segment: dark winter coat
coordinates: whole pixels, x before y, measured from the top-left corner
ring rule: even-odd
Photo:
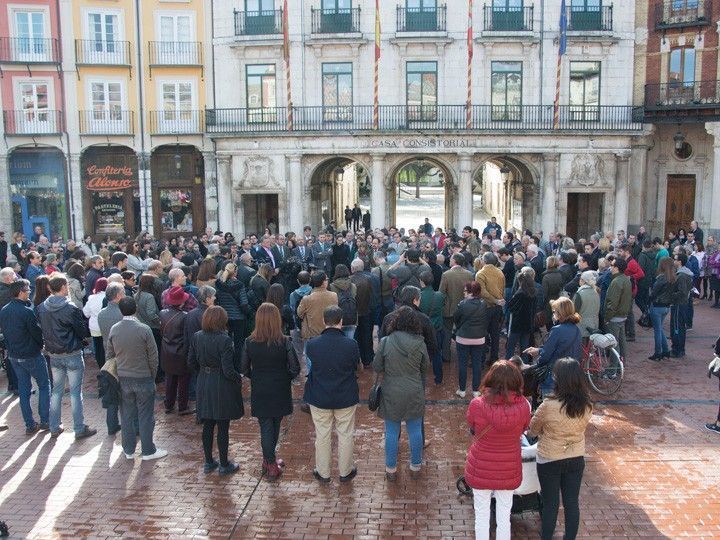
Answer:
[[[356,373],[360,358],[359,348],[356,341],[346,337],[342,331],[336,328],[327,328],[320,336],[310,339],[306,346],[306,357],[310,366],[308,377],[305,385],[304,400],[310,405],[323,409],[342,409],[356,405],[359,401],[359,392]]]
[[[487,335],[487,331],[490,318],[488,306],[486,302],[479,298],[470,297],[463,300],[459,303],[454,315],[455,335],[463,338],[474,339],[485,338]]]
[[[43,345],[42,331],[33,309],[30,304],[14,298],[0,310],[0,326],[3,332],[8,357],[19,359],[28,359],[37,357],[41,352]]]
[[[250,283],[250,287],[254,294],[258,302],[262,303],[266,301],[267,295],[270,285],[268,281],[260,275],[257,274],[251,278]]]
[[[97,375],[98,385],[98,394],[101,400],[102,407],[106,409],[112,406],[119,406],[121,399],[121,390],[119,382],[110,372],[104,370],[100,370]]]
[[[523,289],[518,289],[510,299],[507,306],[510,313],[510,333],[516,333],[525,334],[530,333],[533,329],[535,310],[536,297],[528,295]]]
[[[196,407],[197,415],[200,419],[221,420],[232,420],[241,418],[244,414],[244,408],[242,394],[242,383],[239,367],[234,364],[234,351],[232,338],[225,332],[210,332],[200,331],[193,334],[190,342],[187,361],[189,369],[198,372],[196,391],[197,398]]]
[[[84,315],[82,310],[70,302],[67,297],[52,295],[36,307],[36,314],[42,330],[45,350],[50,356],[79,352],[84,346],[83,340],[90,336],[87,320]]]
[[[559,298],[561,292],[565,284],[563,275],[559,269],[553,269],[545,272],[542,279],[543,295],[545,304],[544,307],[547,321],[551,320],[552,311],[550,306],[550,302]]]
[[[215,282],[216,294],[216,304],[224,308],[228,315],[228,320],[232,321],[239,320],[244,320],[250,311],[246,289],[242,282],[235,278],[231,278],[224,282],[219,279]]]
[[[286,337],[281,345],[255,342],[248,337],[242,352],[241,372],[251,379],[251,405],[253,417],[261,418],[266,417],[277,418],[292,414],[293,408],[291,390],[291,381],[300,371],[299,363],[293,346]]]
[[[189,373],[187,362],[187,344],[185,340],[185,328],[187,313],[186,313],[174,307],[160,311],[162,344],[160,351],[161,366],[166,373],[173,375],[184,375]]]

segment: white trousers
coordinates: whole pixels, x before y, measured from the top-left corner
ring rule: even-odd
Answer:
[[[496,520],[496,540],[511,540],[511,528],[510,517],[513,500],[513,490],[483,490],[473,489],[475,520],[475,536],[476,540],[487,540],[491,537],[489,531],[490,525],[491,503],[491,499],[494,495],[496,502],[495,512]]]

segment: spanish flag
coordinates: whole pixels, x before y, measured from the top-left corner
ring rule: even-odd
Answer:
[[[379,97],[378,78],[379,62],[381,54],[381,30],[380,21],[379,0],[375,0],[375,50],[374,73],[374,97],[373,120],[373,129],[378,129],[379,125]]]

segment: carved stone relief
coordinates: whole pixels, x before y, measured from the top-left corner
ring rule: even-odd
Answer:
[[[244,160],[242,172],[239,178],[235,178],[234,189],[260,189],[270,187],[276,187],[278,183],[274,173],[274,163],[271,159],[261,156],[250,156]]]
[[[603,160],[599,155],[593,154],[580,154],[575,156],[571,164],[571,171],[567,181],[567,185],[574,184],[586,187],[605,184],[606,179],[605,174],[605,164]]]

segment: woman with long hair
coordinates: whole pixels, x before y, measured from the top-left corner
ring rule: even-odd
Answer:
[[[496,499],[496,540],[509,540],[511,536],[510,517],[513,499],[513,491],[519,487],[522,481],[522,461],[520,438],[530,422],[530,405],[523,395],[523,379],[520,371],[511,361],[499,360],[491,366],[482,381],[480,396],[473,399],[468,408],[466,417],[474,440],[467,454],[464,476],[467,483],[473,490],[475,517],[475,539],[489,539],[489,530],[491,497]]]
[[[536,291],[534,279],[528,273],[517,273],[516,281],[517,283],[517,289],[510,299],[507,305],[509,315],[508,334],[506,350],[506,358],[511,358],[515,353],[515,349],[518,344],[521,351],[529,346],[534,323],[534,317],[536,310]],[[509,260],[506,264],[510,264]]]
[[[215,283],[217,278],[216,261],[211,257],[205,259],[200,263],[196,279],[196,284],[198,288],[204,286],[210,286],[215,287]]]
[[[35,292],[32,301],[34,309],[35,308],[46,300],[51,294],[49,286],[49,282],[50,278],[49,275],[41,275],[36,278],[35,285]]]
[[[585,431],[592,415],[592,404],[586,384],[586,375],[577,361],[572,358],[560,358],[555,363],[553,370],[553,390],[536,411],[529,425],[529,434],[539,437],[537,452],[537,470],[543,498],[542,527],[541,540],[550,540],[553,536],[556,524],[561,492],[564,509],[565,523],[564,539],[572,540],[576,538],[580,519],[579,504],[579,495],[585,463]]]
[[[459,386],[455,394],[464,399],[466,392],[466,384],[468,360],[472,361],[472,389],[474,397],[478,397],[480,393],[481,373],[488,326],[490,318],[488,305],[481,297],[482,288],[478,281],[468,281],[464,287],[464,298],[458,305],[453,315],[454,329],[458,361],[458,376]]]
[[[99,327],[97,317],[103,307],[103,301],[105,298],[105,291],[109,282],[105,277],[100,277],[95,282],[93,292],[89,297],[83,309],[84,316],[89,319],[89,327],[93,343],[93,349],[95,358],[99,368],[102,368],[105,362],[105,353],[102,335]]]
[[[656,279],[651,289],[649,298],[650,306],[649,315],[651,320],[654,333],[654,353],[648,359],[658,361],[671,356],[663,326],[664,320],[670,311],[673,299],[677,277],[673,259],[669,257],[662,257],[659,262],[658,266]]]
[[[127,262],[127,270],[133,272],[138,276],[147,270],[148,261],[143,259],[141,252],[141,246],[138,240],[127,244],[126,253],[128,257]]]
[[[239,359],[247,333],[247,319],[250,313],[246,289],[242,282],[237,279],[237,266],[233,263],[228,263],[220,273],[214,285],[216,292],[216,304],[224,308],[228,316],[228,329],[234,343],[235,354]]]
[[[292,310],[286,301],[285,296],[285,288],[279,282],[271,285],[268,291],[266,302],[270,303],[276,306],[280,312],[283,325],[283,333],[289,335],[290,331],[295,329],[294,319]]]
[[[84,307],[83,296],[84,298],[84,269],[83,265],[73,261],[67,269],[66,274],[68,281],[68,292],[71,302],[77,307],[81,309]]]
[[[269,481],[277,480],[282,473],[285,463],[276,457],[276,451],[282,418],[293,413],[291,382],[300,372],[300,366],[293,346],[288,337],[283,335],[280,312],[275,305],[265,302],[258,308],[255,318],[255,327],[252,333],[247,339],[242,353],[241,372],[251,380],[251,400],[252,416],[257,418],[259,422],[263,457],[262,469]]]
[[[266,301],[268,291],[270,287],[270,282],[274,273],[272,265],[268,263],[264,263],[259,266],[257,273],[251,278],[249,285],[251,289],[252,289],[258,301],[262,302]]]
[[[226,311],[220,306],[209,306],[202,316],[202,330],[193,335],[190,342],[188,356],[188,364],[192,371],[198,372],[196,388],[197,400],[196,404],[197,416],[203,424],[202,440],[205,459],[203,470],[207,475],[217,468],[221,476],[238,472],[239,466],[228,460],[229,432],[230,421],[241,418],[244,414],[240,368],[235,358],[233,347],[233,341],[227,333],[228,316]],[[219,462],[213,458],[213,437],[216,425]]]

